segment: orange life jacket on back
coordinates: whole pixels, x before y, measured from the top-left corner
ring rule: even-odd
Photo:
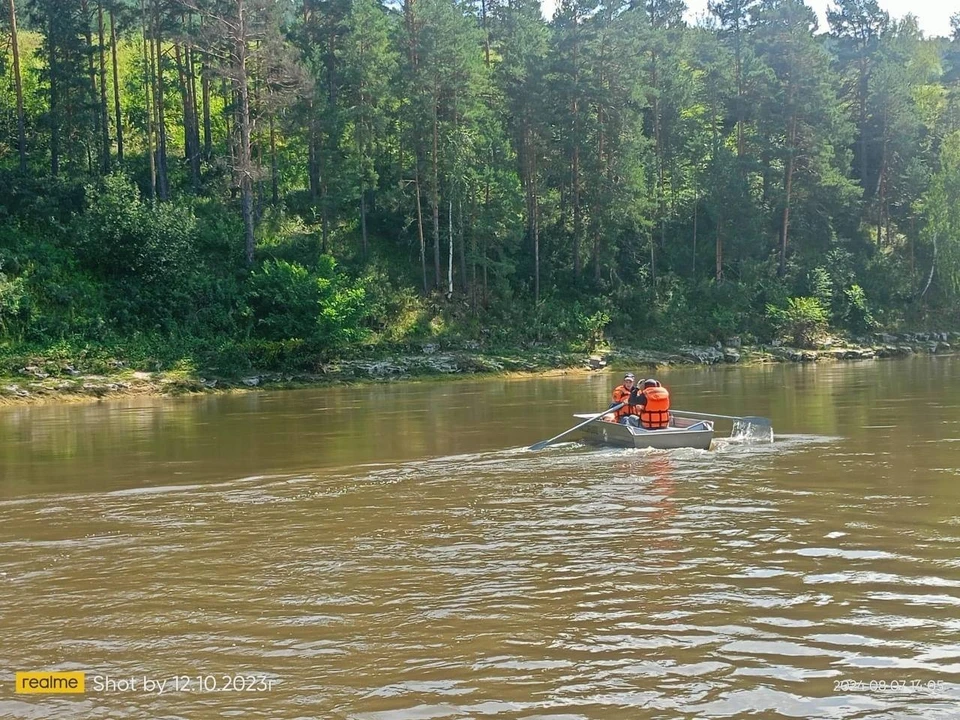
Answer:
[[[643,389],[642,393],[646,398],[646,403],[642,407],[640,413],[641,426],[647,429],[660,429],[668,427],[670,402],[669,393],[665,387],[658,386]]]

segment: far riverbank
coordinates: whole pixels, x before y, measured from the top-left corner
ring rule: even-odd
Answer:
[[[126,396],[171,396],[187,394],[235,392],[420,379],[451,378],[460,376],[590,372],[614,365],[650,371],[671,366],[732,364],[743,365],[784,362],[867,361],[911,356],[915,354],[949,354],[960,346],[960,332],[927,332],[923,333],[881,333],[849,343],[832,343],[815,350],[768,345],[744,346],[736,338],[711,346],[680,345],[667,351],[621,346],[601,348],[589,353],[547,348],[528,348],[512,351],[487,352],[472,346],[444,350],[433,344],[422,345],[420,354],[388,354],[373,358],[347,359],[320,364],[317,372],[254,371],[231,377],[185,368],[148,370],[129,366],[123,359],[115,359],[91,373],[82,363],[35,356],[17,370],[0,377],[0,405],[98,401]]]

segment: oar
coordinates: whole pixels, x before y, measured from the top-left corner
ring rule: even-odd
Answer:
[[[671,409],[670,412],[674,414],[715,419],[723,419],[737,421],[741,421],[752,425],[765,426],[772,426],[771,420],[765,417],[753,416],[732,416],[706,413],[690,411],[676,410]]]
[[[627,403],[620,403],[603,411],[587,420],[552,438],[537,443],[529,447],[529,450],[538,451],[559,439],[595,421],[612,412],[615,412],[624,406]]]
[[[771,443],[774,438],[772,424],[769,418],[754,416],[732,416],[677,410],[671,410],[670,412],[681,416],[686,415],[688,416],[730,420],[734,421],[731,437],[745,435],[758,439],[764,438]]]

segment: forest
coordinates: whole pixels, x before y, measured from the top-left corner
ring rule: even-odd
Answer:
[[[0,56],[0,357],[13,367],[26,356],[122,358],[129,363],[212,368],[228,374],[256,367],[310,368],[332,358],[434,345],[513,348],[544,346],[590,349],[605,341],[647,344],[781,341],[814,346],[830,333],[855,337],[890,328],[958,327],[960,310],[960,12],[952,18],[952,37],[925,37],[913,16],[892,18],[872,0],[833,0],[825,28],[803,0],[711,0],[708,13],[691,25],[682,0],[563,0],[548,20],[535,0],[94,0],[7,0]]]

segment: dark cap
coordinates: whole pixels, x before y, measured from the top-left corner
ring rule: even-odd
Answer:
[[[646,389],[646,387],[655,387],[660,386],[660,382],[656,380],[651,378],[644,381],[643,385]]]
[[[625,374],[623,379],[626,380],[635,380],[635,375],[632,373],[628,373],[626,374]]]

